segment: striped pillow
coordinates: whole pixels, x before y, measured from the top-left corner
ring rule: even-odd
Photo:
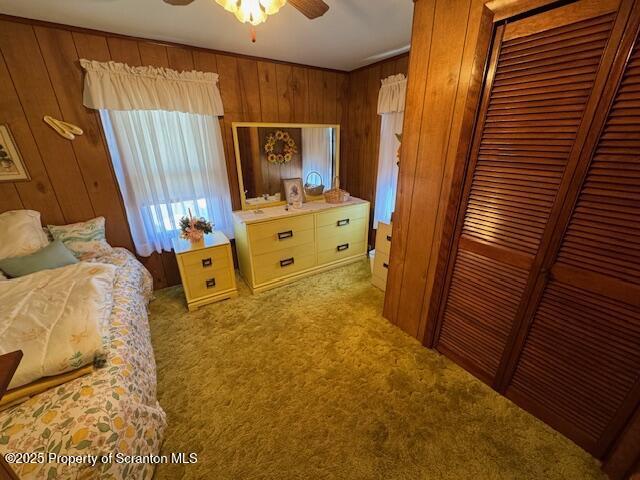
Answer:
[[[105,235],[105,217],[98,217],[89,221],[76,223],[63,226],[58,226],[48,225],[47,227],[54,239],[59,240],[79,259],[88,259],[109,253],[113,248],[107,243]]]

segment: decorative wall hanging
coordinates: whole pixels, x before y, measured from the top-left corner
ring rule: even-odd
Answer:
[[[277,165],[281,165],[290,162],[292,159],[294,154],[298,153],[297,147],[294,140],[287,131],[276,130],[275,132],[271,133],[267,136],[264,148],[269,163]]]
[[[45,116],[43,119],[54,131],[64,138],[70,140],[74,140],[76,135],[83,135],[83,130],[79,127],[73,124],[56,119],[50,116]]]
[[[0,182],[28,181],[30,178],[14,140],[7,125],[0,125]]]

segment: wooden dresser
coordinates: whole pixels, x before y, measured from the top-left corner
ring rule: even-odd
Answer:
[[[354,197],[348,202],[341,204],[330,204],[323,201],[308,202],[300,209],[289,208],[287,211],[284,206],[270,207],[255,211],[234,211],[234,225],[236,246],[241,274],[254,293],[270,289],[296,280],[305,276],[364,258],[367,251],[367,245],[370,203]]]
[[[211,234],[205,235],[203,243],[199,245],[193,245],[188,241],[180,239],[173,240],[173,244],[189,310],[193,310],[207,304],[237,296],[234,265],[229,239],[221,232],[215,231]]]

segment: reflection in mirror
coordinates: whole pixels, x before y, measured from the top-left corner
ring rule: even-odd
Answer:
[[[337,170],[339,133],[337,125],[269,124],[245,124],[239,123],[233,125],[241,187],[243,193],[243,208],[252,208],[285,201],[282,183],[284,179],[300,178],[304,187],[306,201],[321,198],[323,192],[331,187],[332,180]]]

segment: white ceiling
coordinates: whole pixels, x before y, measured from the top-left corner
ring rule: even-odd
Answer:
[[[413,0],[324,0],[331,8],[323,17],[310,21],[290,5],[285,5],[280,12],[257,27],[257,43],[251,43],[248,25],[240,23],[213,0],[196,0],[189,6],[170,6],[159,0],[0,0],[0,12],[7,14],[152,39],[172,42],[303,64],[342,70],[351,70],[407,50],[410,41]]]

